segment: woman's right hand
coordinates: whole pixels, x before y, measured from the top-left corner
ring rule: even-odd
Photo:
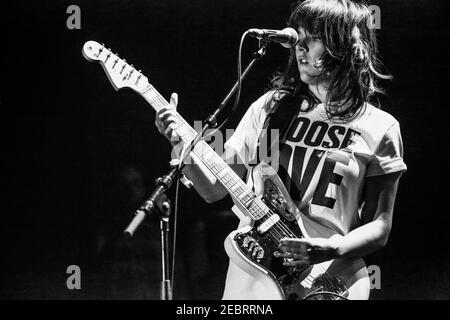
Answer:
[[[158,130],[162,135],[168,139],[173,146],[177,145],[181,139],[172,128],[172,124],[176,122],[177,120],[176,114],[176,110],[178,102],[178,97],[177,93],[172,93],[170,100],[170,105],[160,110],[156,113],[155,124]]]

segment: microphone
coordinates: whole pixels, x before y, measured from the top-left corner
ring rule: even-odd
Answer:
[[[271,41],[275,42],[280,43],[283,47],[288,48],[295,46],[298,41],[298,33],[292,28],[289,27],[282,30],[258,29],[254,28],[248,30],[248,34],[253,37],[255,37],[261,40]]]

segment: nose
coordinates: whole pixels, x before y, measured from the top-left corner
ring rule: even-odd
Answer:
[[[307,41],[305,37],[301,37],[298,41],[296,45],[297,50],[301,51],[302,52],[306,52],[306,54],[309,50],[308,46],[307,45]]]

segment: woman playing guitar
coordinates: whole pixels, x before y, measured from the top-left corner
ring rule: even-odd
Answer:
[[[310,223],[330,232],[323,233],[310,231],[309,237],[280,239],[279,250],[272,255],[283,260],[284,266],[298,268],[336,259],[348,259],[359,258],[380,249],[386,244],[391,228],[396,194],[400,175],[406,170],[399,124],[395,118],[371,104],[372,98],[381,91],[377,80],[390,78],[381,73],[374,30],[371,26],[372,16],[368,6],[349,0],[305,0],[294,7],[287,25],[298,31],[299,41],[291,50],[286,70],[274,78],[271,90],[254,102],[240,122],[234,134],[225,144],[227,162],[240,177],[247,177],[248,185],[257,184],[258,177],[253,165],[263,160],[258,155],[265,128],[280,129],[280,138],[268,161],[279,176],[294,203]],[[230,260],[223,299],[263,299],[272,297],[267,288],[259,279]],[[228,192],[201,163],[187,165],[184,171],[202,197],[208,202],[219,200]],[[156,125],[159,131],[175,145],[176,137],[171,125],[176,119],[177,94],[172,94],[170,106],[157,112]],[[251,224],[244,216],[239,227]]]

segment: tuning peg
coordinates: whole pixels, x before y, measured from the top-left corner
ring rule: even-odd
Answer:
[[[111,52],[108,52],[107,56],[106,54],[106,58],[104,62],[106,63],[110,57],[111,56]]]
[[[123,80],[127,79],[128,81],[130,79],[134,71],[134,69],[131,69],[128,74],[128,75],[125,76]]]

